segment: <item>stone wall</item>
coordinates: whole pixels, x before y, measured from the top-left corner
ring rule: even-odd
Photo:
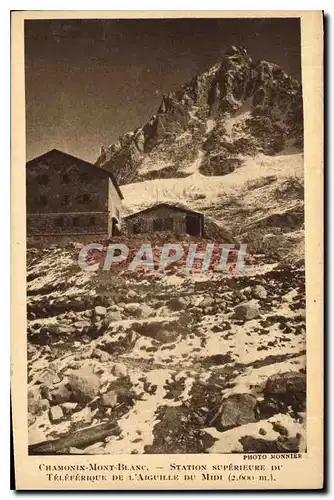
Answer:
[[[27,234],[30,235],[69,235],[92,234],[104,234],[108,235],[108,212],[102,213],[90,212],[92,213],[83,213],[76,212],[69,214],[41,214],[27,214]]]

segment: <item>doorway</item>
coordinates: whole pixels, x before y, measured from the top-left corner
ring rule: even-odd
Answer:
[[[186,217],[186,233],[192,236],[201,236],[201,220],[199,216],[193,215],[188,214]]]

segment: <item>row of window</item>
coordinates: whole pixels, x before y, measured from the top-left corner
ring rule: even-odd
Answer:
[[[39,174],[36,179],[38,184],[43,185],[48,185],[50,179],[48,175],[46,174]],[[61,183],[64,184],[68,184],[72,181],[71,175],[64,173],[66,174],[61,174]],[[87,182],[91,180],[91,176],[88,173],[85,172],[81,173],[79,177],[82,182]],[[54,176],[52,176],[52,179],[54,179]],[[77,180],[77,175],[76,178]]]
[[[157,219],[153,219],[153,231],[157,232],[164,231],[173,231],[173,218],[155,218]],[[142,225],[140,220],[134,222],[133,227],[133,233],[136,234],[140,234],[143,230]]]
[[[83,204],[87,204],[93,201],[93,196],[89,193],[86,193],[79,195],[76,197],[76,201],[79,203]],[[41,206],[45,207],[47,204],[47,199],[48,199],[46,195],[42,195],[37,199],[37,203]],[[68,205],[70,201],[70,196],[68,195],[64,195],[64,196],[61,203],[64,205]]]
[[[96,217],[92,216],[88,218],[84,217],[73,217],[69,219],[66,220],[66,224],[67,226],[71,225],[74,227],[80,227],[95,226],[96,222]],[[55,225],[58,227],[64,227],[65,225],[65,218],[61,216],[58,216],[55,221]]]

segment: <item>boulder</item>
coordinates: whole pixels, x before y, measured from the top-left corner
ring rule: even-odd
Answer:
[[[117,394],[116,392],[111,390],[112,391],[109,391],[103,395],[101,402],[103,406],[112,408],[116,406],[117,404]]]
[[[74,402],[65,402],[60,405],[64,413],[64,415],[69,416],[75,411],[78,406],[78,403]]]
[[[174,297],[169,300],[168,305],[169,308],[174,311],[179,311],[187,308],[189,304],[189,300],[187,297],[183,297],[182,296],[178,297]]]
[[[179,334],[183,332],[184,327],[176,322],[162,321],[152,321],[147,323],[135,324],[133,326],[134,330],[141,335],[149,337],[162,343],[169,343],[173,342],[178,338]]]
[[[42,399],[39,386],[34,386],[28,389],[28,412],[33,415],[37,415],[42,413],[41,403]]]
[[[104,322],[105,326],[109,326],[112,323],[118,321],[120,321],[122,318],[120,311],[117,309],[118,310],[110,311],[109,311],[104,319]]]
[[[289,372],[279,373],[271,376],[268,379],[265,386],[265,393],[272,395],[300,394],[306,394],[306,374],[298,372],[291,371]]]
[[[68,375],[68,380],[71,387],[72,394],[77,401],[85,403],[91,400],[97,396],[99,392],[100,384],[100,380],[98,376],[93,373],[93,369],[90,367],[84,367],[76,371],[75,371]]]
[[[255,407],[257,402],[255,397],[247,393],[242,394],[233,394],[222,401],[221,412],[219,418],[219,429],[224,430],[256,421]]]
[[[71,326],[62,324],[50,324],[45,327],[45,330],[50,334],[53,336],[57,336],[68,335],[73,332],[73,330]],[[44,326],[42,329],[41,327],[41,333],[43,329],[44,331]]]
[[[80,426],[87,425],[91,424],[91,423],[93,419],[94,415],[91,408],[88,406],[86,406],[79,411],[75,411],[71,416],[71,422],[76,423],[80,423]]]
[[[272,422],[273,430],[281,435],[286,436],[289,434],[288,429],[279,422]]]
[[[266,299],[267,297],[267,292],[263,285],[256,285],[253,289],[253,297],[257,298],[258,299]]]
[[[40,383],[45,387],[49,389],[53,389],[54,385],[60,382],[60,379],[56,371],[51,368],[49,368],[39,376],[37,380]]]
[[[49,418],[52,424],[53,423],[58,423],[62,421],[64,414],[63,416],[63,411],[61,407],[59,406],[54,406],[50,408],[49,413]]]
[[[240,302],[248,300],[246,294],[242,291],[238,290],[234,290],[232,295],[232,299],[235,301]]]
[[[56,387],[52,392],[52,394],[51,392],[52,400],[58,403],[59,404],[64,403],[70,401],[72,394],[70,390],[68,388],[66,383],[62,383]]]
[[[120,378],[128,376],[127,375],[127,370],[126,366],[122,363],[115,363],[115,364],[112,371],[115,376]]]
[[[107,313],[107,309],[105,307],[101,306],[97,306],[94,308],[94,312],[96,316],[105,316]]]
[[[203,308],[211,307],[215,304],[215,300],[211,297],[207,296],[203,296],[203,298],[199,301],[198,306],[198,307]]]
[[[82,332],[84,332],[88,330],[90,328],[91,324],[89,321],[85,320],[78,320],[80,321],[76,321],[73,325],[73,327]]]
[[[138,294],[133,290],[129,290],[127,293],[127,297],[131,299],[132,299],[136,298]]]
[[[111,357],[109,353],[98,348],[95,348],[92,354],[92,357],[98,358],[101,362],[102,364],[111,360]]]
[[[147,318],[153,315],[153,309],[149,306],[143,303],[139,304],[140,303],[130,303],[124,305],[124,310],[125,314],[138,318]]]
[[[256,301],[247,301],[249,302],[244,302],[238,305],[234,308],[234,314],[236,319],[241,320],[250,320],[255,318],[259,316],[260,312],[259,307]]]

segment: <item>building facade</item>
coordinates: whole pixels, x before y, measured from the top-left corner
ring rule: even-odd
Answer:
[[[54,149],[28,162],[26,166],[27,238],[36,239],[43,238],[56,240],[66,237],[70,240],[82,240],[86,238],[97,238],[110,237],[119,231],[121,222],[121,203],[123,196],[114,178],[110,172],[66,153]]]
[[[129,236],[137,234],[151,234],[164,231],[176,234],[186,234],[194,236],[202,237],[204,233],[204,218],[203,214],[193,211],[183,207],[165,203],[161,203],[131,215],[124,218],[124,222],[127,235]]]

